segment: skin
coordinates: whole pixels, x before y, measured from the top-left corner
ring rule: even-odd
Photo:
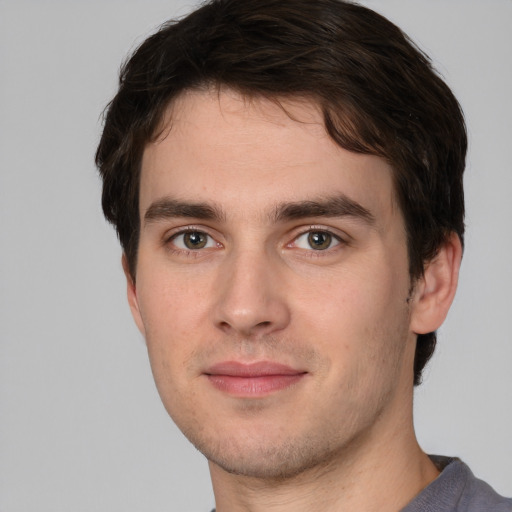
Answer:
[[[404,220],[394,198],[391,167],[375,156],[353,154],[337,146],[326,134],[318,108],[308,100],[282,100],[281,105],[262,99],[245,99],[233,91],[189,91],[173,103],[164,122],[162,135],[144,149],[140,194],[141,231],[136,276],[130,276],[125,260],[129,301],[135,321],[146,340],[154,378],[165,408],[184,433],[209,459],[218,512],[242,510],[398,510],[439,474],[415,440],[412,418],[413,363],[416,335],[438,329],[454,296],[461,253],[457,237],[451,236],[426,268],[425,276],[412,285],[409,276]],[[282,364],[301,373],[294,383],[263,393],[232,393],[213,384],[208,372],[213,366],[227,361],[245,364],[263,361]],[[339,206],[325,215],[303,208],[306,201]],[[310,234],[326,244],[320,249],[311,242]],[[200,240],[199,249],[189,249],[190,241]]]

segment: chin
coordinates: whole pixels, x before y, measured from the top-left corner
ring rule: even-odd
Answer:
[[[279,481],[293,478],[314,468],[320,468],[329,466],[333,455],[331,447],[326,445],[325,440],[313,439],[277,440],[267,436],[263,439],[248,438],[240,439],[207,440],[203,439],[189,439],[202,454],[214,465],[231,474],[255,479]]]

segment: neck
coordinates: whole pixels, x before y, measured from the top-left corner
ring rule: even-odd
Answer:
[[[210,469],[216,501],[217,512],[329,512],[351,510],[394,512],[401,509],[438,476],[439,471],[418,445],[414,432],[412,420],[412,396],[411,405],[406,417],[402,416],[402,421],[394,421],[392,425],[381,425],[364,434],[358,442],[351,443],[351,448],[333,456],[331,460],[321,467],[310,468],[291,478],[279,480],[265,480],[244,476],[230,474],[211,462]]]

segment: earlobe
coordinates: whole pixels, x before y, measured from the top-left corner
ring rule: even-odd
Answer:
[[[123,252],[122,261],[122,265],[125,276],[127,283],[127,297],[131,312],[135,322],[139,330],[144,337],[145,335],[145,331],[139,307],[137,296],[136,285],[134,279],[131,274],[129,267],[128,261],[126,256]]]
[[[411,315],[411,330],[416,334],[425,334],[437,330],[444,321],[454,298],[458,282],[458,277],[462,254],[462,248],[460,240],[456,233],[451,233],[446,240],[433,260],[426,264],[424,274],[417,282],[413,291]]]

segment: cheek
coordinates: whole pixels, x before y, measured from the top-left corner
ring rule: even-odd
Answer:
[[[161,269],[154,265],[145,268],[137,277],[137,296],[141,317],[144,325],[146,341],[151,366],[159,391],[163,390],[164,386],[172,382],[172,387],[179,386],[178,380],[183,378],[183,369],[184,361],[191,357],[194,347],[194,340],[206,337],[200,333],[206,324],[204,301],[206,293],[194,279]]]
[[[307,282],[297,294],[296,308],[299,320],[298,332],[311,334],[310,342],[314,343],[324,354],[328,354],[338,373],[345,375],[353,374],[353,379],[360,378],[363,373],[370,379],[378,378],[388,372],[392,359],[391,354],[402,351],[407,339],[409,316],[408,306],[406,301],[409,283],[408,276],[402,272],[397,275],[390,264],[378,266],[365,266],[361,269],[344,269],[326,279],[317,279],[315,287],[307,287]],[[310,293],[303,293],[306,288]]]
[[[137,293],[140,310],[146,329],[147,337],[159,339],[161,335],[168,335],[172,333],[178,338],[185,335],[199,323],[192,320],[203,312],[205,299],[208,295],[207,286],[204,279],[189,273],[172,272],[164,265],[152,264],[147,266],[137,277]]]
[[[343,331],[354,329],[367,331],[375,325],[382,325],[383,321],[392,320],[396,313],[404,310],[407,305],[408,280],[407,276],[394,273],[390,266],[361,265],[359,269],[348,267],[328,275],[305,276],[301,278],[301,284],[289,294],[296,307],[308,316],[314,316],[313,321],[319,328],[332,326],[336,326]]]
[[[152,374],[160,397],[168,413],[173,417],[183,401],[187,393],[188,376],[185,362],[192,356],[193,346],[191,342],[193,326],[199,324],[194,318],[196,302],[187,300],[186,287],[182,288],[178,283],[170,284],[159,275],[159,279],[153,280],[146,275],[140,282],[140,287],[138,291],[139,304],[145,329],[145,337]]]

